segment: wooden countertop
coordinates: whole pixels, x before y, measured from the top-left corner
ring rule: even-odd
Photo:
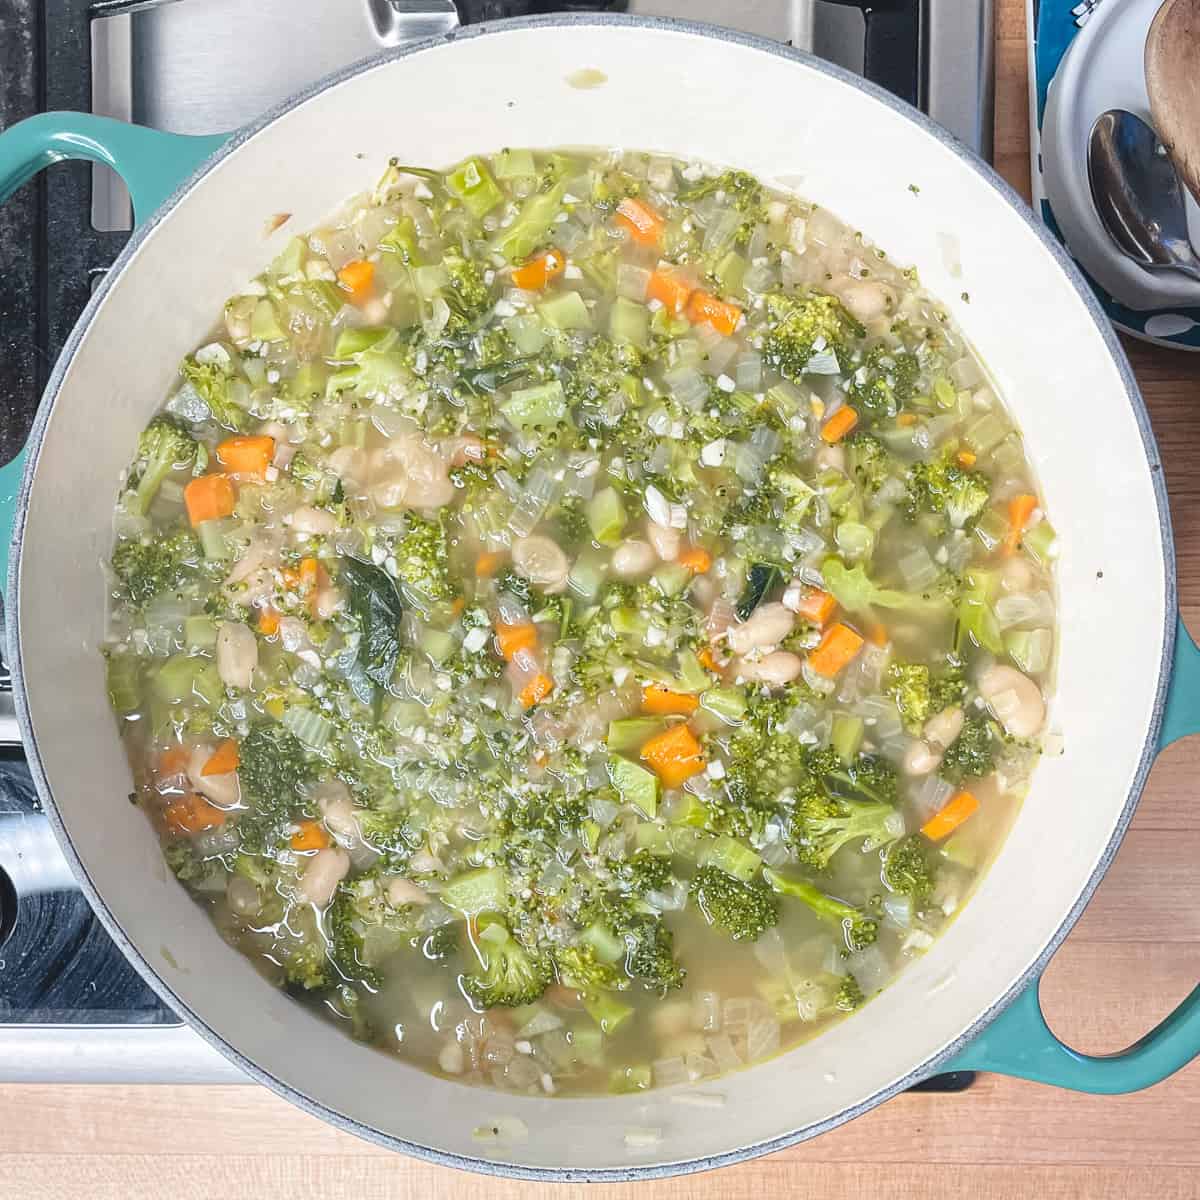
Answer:
[[[1116,1200],[1137,1192],[1163,1200],[1200,1196],[1200,1062],[1152,1090],[1127,1097],[1088,1097],[985,1074],[963,1095],[903,1095],[842,1128],[794,1149],[712,1174],[652,1184],[551,1188],[552,1194],[651,1198],[718,1197],[729,1200],[780,1194],[847,1200],[883,1193],[909,1200],[957,1197]],[[324,1125],[259,1087],[105,1087],[0,1085],[0,1195],[27,1200],[127,1200],[131,1197],[198,1200],[229,1194],[243,1200],[294,1194],[305,1200],[513,1198],[529,1194],[530,1185],[473,1176],[392,1155]],[[1173,746],[1160,760],[1120,854],[1088,910],[1046,974],[1042,996],[1053,1028],[1079,1050],[1098,1053],[1120,1050],[1160,1020],[1200,980],[1200,738]],[[1133,344],[1128,349],[1148,402],[1163,454],[1175,525],[1184,618],[1200,633],[1200,470],[1200,358]],[[996,155],[1000,172],[1028,193],[1024,0],[998,0]]]

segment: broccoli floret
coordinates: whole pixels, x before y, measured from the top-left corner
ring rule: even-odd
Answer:
[[[340,481],[329,472],[312,462],[310,458],[302,453],[297,453],[292,459],[288,469],[293,482],[304,488],[316,492],[318,503],[331,499],[339,499],[335,493],[341,486]]]
[[[550,518],[554,523],[566,544],[576,545],[591,541],[591,534],[584,502],[580,496],[569,496],[560,501],[550,514]]]
[[[606,405],[611,396],[619,393],[628,399],[637,397],[638,379],[643,369],[643,356],[637,348],[627,342],[616,343],[600,334],[589,339],[582,352],[565,363],[566,376],[563,382],[565,394],[569,404],[583,406],[584,410]],[[582,419],[587,425],[590,415],[585,411]],[[599,414],[592,414],[594,420]]]
[[[192,468],[196,460],[198,445],[180,421],[166,414],[160,414],[153,419],[139,437],[137,455],[128,472],[125,508],[138,515],[145,515],[165,478],[173,471],[180,471]]]
[[[655,854],[646,847],[636,851],[630,859],[610,863],[610,867],[623,890],[636,897],[644,897],[648,892],[660,891],[667,886],[672,877],[670,858]]]
[[[781,729],[794,702],[790,697],[759,698],[749,709],[729,740],[726,758],[726,792],[739,808],[766,811],[774,809],[787,789],[795,786],[806,774],[806,749],[798,738]],[[726,832],[734,836],[745,836],[749,829],[713,828],[712,832]]]
[[[744,882],[716,867],[711,865],[700,868],[691,882],[690,894],[695,899],[708,923],[720,927],[735,940],[755,940],[766,930],[776,925],[779,919],[778,903],[771,887],[758,880]]]
[[[278,725],[260,725],[252,729],[239,746],[239,778],[243,797],[253,805],[238,816],[236,827],[242,848],[249,852],[263,852],[281,840],[284,827],[297,807],[301,807],[300,788],[314,779],[314,772],[304,748],[294,736]]]
[[[482,1008],[501,1007],[517,1007],[532,1003],[540,997],[552,980],[553,970],[548,962],[531,954],[517,942],[499,920],[485,916],[480,919],[478,945],[484,960],[483,969],[464,975],[461,985],[467,996]]]
[[[201,363],[189,357],[180,366],[181,373],[206,405],[213,420],[220,425],[236,432],[243,432],[250,427],[253,417],[232,398],[233,369],[231,361],[212,360]]]
[[[763,215],[762,184],[753,176],[740,170],[728,170],[719,175],[703,178],[681,188],[677,195],[678,200],[691,204],[705,197],[720,192],[725,200],[730,201],[744,219],[735,231],[733,237],[734,244],[742,246],[748,243]]]
[[[453,958],[459,951],[461,943],[460,928],[457,923],[448,923],[437,928],[421,942],[421,952],[425,958],[435,962],[444,963]]]
[[[868,432],[856,432],[845,441],[849,471],[867,495],[874,495],[891,474],[894,460],[880,441]]]
[[[809,755],[808,770],[819,774],[828,795],[837,799],[858,800],[895,805],[897,801],[898,785],[895,770],[882,758],[868,754],[861,754],[849,765],[843,764],[830,747]]]
[[[902,839],[891,846],[884,857],[881,877],[886,887],[891,891],[909,896],[915,905],[926,900],[933,890],[935,869],[927,844],[918,836],[912,835]]]
[[[981,513],[988,502],[990,494],[990,484],[986,476],[980,472],[961,467],[951,451],[929,462],[912,464],[907,473],[908,500],[907,505],[910,516],[914,517],[921,512],[944,514],[954,529],[961,529]]]
[[[448,284],[441,289],[441,295],[451,310],[451,326],[456,327],[451,332],[458,332],[477,321],[492,305],[492,297],[478,265],[473,261],[456,254],[448,254],[442,261],[448,277]]]
[[[327,955],[326,948],[321,938],[315,935],[302,941],[298,940],[287,950],[283,965],[285,983],[289,988],[306,992],[320,990],[334,985],[339,981],[335,970]]]
[[[879,417],[895,415],[901,405],[915,395],[921,366],[916,355],[902,351],[895,351],[877,344],[868,353],[853,375],[847,391],[850,401],[860,413]]]
[[[766,297],[768,328],[763,345],[763,360],[791,380],[799,379],[813,355],[824,350],[832,353],[843,371],[849,368],[854,340],[864,336],[865,330],[834,297],[816,292],[801,296],[773,293]]]
[[[532,603],[532,594],[530,582],[515,571],[511,565],[507,565],[494,576],[494,584],[497,594],[508,594],[528,609]]]
[[[141,607],[154,597],[183,584],[199,565],[202,555],[197,539],[188,531],[181,530],[153,541],[130,539],[119,542],[112,554],[112,567],[122,586],[124,596],[133,606]]]
[[[164,858],[168,866],[180,881],[186,884],[197,884],[207,879],[212,872],[215,864],[212,860],[208,860],[198,853],[192,840],[187,838],[178,838],[167,844],[163,850]]]
[[[407,812],[394,809],[356,809],[356,816],[360,832],[364,842],[373,849],[385,854],[406,857],[414,847],[412,843],[419,842],[419,835],[412,834]]]
[[[914,734],[918,733],[928,719],[952,705],[961,703],[965,692],[965,685],[960,675],[954,672],[935,678],[929,667],[923,664],[897,663],[889,667],[885,675],[885,690],[894,700],[907,728]]]
[[[630,985],[630,980],[619,964],[603,962],[598,956],[594,947],[586,943],[555,947],[553,957],[559,979],[564,986],[583,991],[608,990],[626,990]]]
[[[777,501],[775,506],[780,514],[779,523],[784,530],[793,533],[799,532],[817,494],[816,490],[793,471],[777,464],[769,468],[767,477],[769,489],[774,493]]]
[[[847,1013],[855,1011],[864,1001],[864,995],[858,982],[852,974],[848,974],[841,979],[834,1002],[835,1008],[839,1011]]]
[[[622,931],[627,947],[625,968],[629,975],[640,982],[647,988],[661,994],[681,986],[687,971],[675,960],[673,934],[661,920],[647,915],[628,922]]]
[[[360,980],[377,988],[381,981],[378,965],[412,939],[414,920],[411,905],[396,907],[388,899],[386,867],[357,877],[341,884],[324,916],[325,932],[328,940],[330,956],[343,978]]]
[[[968,716],[959,735],[947,749],[938,772],[948,781],[957,785],[965,779],[982,777],[990,773],[994,767],[1003,740],[990,720],[984,717]]]
[[[408,529],[394,546],[393,551],[400,579],[422,597],[432,601],[448,600],[455,592],[449,576],[449,553],[445,528],[441,519],[427,520],[410,513]]]
[[[818,916],[841,925],[848,950],[852,952],[864,949],[875,942],[878,934],[878,922],[864,909],[857,908],[824,893],[814,885],[765,867],[763,874],[766,886],[775,893],[801,900]]]

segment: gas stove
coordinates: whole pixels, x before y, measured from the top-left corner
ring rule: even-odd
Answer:
[[[870,78],[918,106],[986,158],[991,154],[993,67],[993,0],[676,0],[599,0],[561,3],[521,0],[254,0],[0,0],[0,128],[38,108],[88,110],[180,133],[214,133],[232,130],[324,74],[387,48],[446,32],[458,25],[535,12],[598,10],[709,21],[796,45]],[[0,672],[0,1081],[125,1082],[231,1082],[247,1078],[198,1037],[145,984],[104,933],[57,848],[21,754],[7,678]],[[0,459],[15,453],[28,430],[45,377],[92,289],[119,252],[131,227],[129,199],[119,179],[104,167],[71,162],[43,174],[0,211],[0,388],[8,407],[0,416]],[[920,1084],[923,1090],[957,1091],[970,1084],[970,1073],[955,1073]],[[287,54],[266,55],[263,48],[286,39]]]

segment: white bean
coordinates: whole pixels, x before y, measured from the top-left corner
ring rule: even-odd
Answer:
[[[543,590],[551,594],[560,592],[565,588],[569,571],[569,564],[565,553],[552,539],[543,535],[532,535],[516,539],[511,546],[512,565],[518,574]]]
[[[334,516],[328,511],[310,506],[303,505],[295,509],[291,518],[291,525],[293,530],[298,533],[323,536],[333,533],[337,527],[337,522]]]
[[[452,467],[459,467],[472,463],[482,462],[486,457],[486,445],[480,438],[472,433],[444,440],[441,444],[442,453],[448,458]]]
[[[202,770],[213,754],[215,748],[209,744],[200,744],[190,754],[187,766],[188,779],[194,790],[220,808],[228,809],[236,807],[240,801],[240,783],[237,771],[205,776]]]
[[[729,646],[736,655],[744,655],[753,649],[776,645],[789,635],[794,627],[795,614],[779,602],[761,604],[743,624],[731,626],[727,634]]]
[[[658,557],[665,562],[674,561],[679,555],[682,537],[681,531],[672,527],[664,526],[650,520],[647,524],[647,536]]]
[[[331,585],[320,588],[313,597],[313,604],[314,614],[318,619],[327,620],[343,607],[344,601],[344,596],[338,588]]]
[[[247,689],[251,686],[253,673],[258,663],[258,644],[253,632],[245,623],[224,621],[218,627],[215,651],[218,672],[223,683],[231,687]]]
[[[631,578],[644,574],[651,570],[658,558],[653,548],[648,542],[636,538],[625,542],[615,550],[612,559],[612,566],[615,573],[622,578]]]
[[[407,435],[391,440],[388,445],[374,452],[369,459],[370,493],[376,504],[385,509],[410,508],[427,509],[440,507],[449,503],[455,495],[455,488],[449,477],[447,461],[419,435]]]
[[[846,469],[846,457],[844,448],[841,444],[827,445],[823,444],[816,452],[814,459],[815,465],[821,469],[833,469],[844,474]]]
[[[401,876],[394,876],[388,882],[386,888],[387,901],[392,906],[398,908],[412,904],[421,905],[428,904],[432,899],[431,895],[417,884]]]
[[[832,289],[847,309],[860,323],[867,324],[893,311],[896,303],[895,292],[888,286],[880,282],[850,279]]]
[[[761,682],[773,687],[784,685],[798,678],[803,669],[803,660],[796,654],[786,651],[775,651],[758,659],[739,659],[734,662],[732,672],[734,677],[750,682]]]
[[[326,465],[330,471],[346,484],[356,488],[364,484],[368,471],[367,455],[363,449],[353,446],[342,446],[332,452],[328,457]]]
[[[312,796],[326,826],[339,840],[349,844],[359,839],[360,831],[352,798],[346,785],[339,779],[330,779],[321,782],[313,789]]]
[[[953,705],[929,718],[925,724],[922,732],[925,740],[933,746],[943,749],[948,748],[961,733],[964,722],[964,715],[960,706]]]
[[[302,898],[320,909],[330,902],[339,883],[348,874],[350,867],[350,856],[342,847],[321,848],[312,856],[299,879],[298,889]]]
[[[918,740],[912,743],[905,752],[902,764],[902,768],[905,774],[911,776],[924,776],[929,774],[939,766],[943,757],[924,741]]]
[[[455,1039],[450,1039],[443,1045],[438,1055],[438,1064],[440,1069],[447,1074],[458,1075],[463,1073],[465,1066],[465,1055],[462,1047]]]
[[[1001,577],[1002,586],[1006,591],[1020,593],[1029,591],[1034,587],[1035,574],[1031,564],[1023,557],[1015,556],[1007,560],[1002,570]]]
[[[995,663],[981,673],[978,680],[979,691],[991,711],[1011,736],[1020,738],[1031,737],[1039,731],[1045,719],[1045,702],[1039,686],[1014,667]]]
[[[257,915],[261,908],[261,899],[257,885],[247,877],[231,873],[226,886],[226,896],[230,907],[238,916],[249,917]]]

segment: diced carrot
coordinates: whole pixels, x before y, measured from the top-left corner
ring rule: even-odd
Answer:
[[[168,778],[179,775],[186,771],[191,752],[187,747],[180,745],[173,745],[159,755],[156,771],[159,778]]]
[[[685,723],[678,723],[648,740],[641,748],[640,756],[658,775],[664,786],[670,788],[679,787],[689,778],[704,770],[706,764],[702,754],[702,746]]]
[[[916,414],[909,412],[902,412],[897,415],[896,420],[897,426],[904,428],[913,426],[917,423],[918,419]]]
[[[201,776],[222,775],[238,770],[240,759],[238,743],[233,739],[224,739],[204,764],[201,772]]]
[[[974,466],[977,460],[976,454],[970,450],[964,449],[957,452],[955,457],[958,465],[964,468],[969,468]]]
[[[634,242],[643,245],[655,245],[659,242],[665,223],[661,215],[649,205],[634,197],[625,197],[617,207],[615,219],[617,224],[626,230]]]
[[[713,560],[710,552],[702,547],[693,546],[685,549],[680,553],[676,561],[694,575],[706,574],[712,567]]]
[[[742,309],[736,305],[725,302],[708,292],[698,290],[691,295],[686,311],[687,319],[694,324],[709,323],[719,332],[726,335],[734,334],[742,315]]]
[[[226,813],[195,793],[174,797],[164,809],[164,822],[168,831],[175,834],[197,834],[223,825],[228,817]]]
[[[337,273],[338,280],[344,289],[350,293],[351,302],[359,307],[371,297],[375,270],[374,265],[368,260],[360,259],[348,262]]]
[[[815,587],[806,587],[802,593],[797,611],[799,615],[808,621],[819,626],[824,626],[832,616],[837,606],[837,601],[831,594]]]
[[[503,658],[511,663],[521,651],[531,651],[536,648],[538,639],[536,628],[532,622],[517,624],[496,624],[495,631],[498,647]]]
[[[835,444],[852,431],[858,423],[858,415],[855,409],[848,405],[843,405],[825,422],[820,431],[821,438],[828,444]]]
[[[301,587],[307,590],[319,584],[320,580],[321,566],[317,559],[310,556],[302,559],[299,564],[299,580]]]
[[[546,673],[539,672],[523,687],[518,698],[523,708],[530,709],[547,697],[553,690],[553,681]]]
[[[237,436],[226,439],[217,445],[216,452],[218,460],[227,471],[233,474],[263,478],[275,454],[275,441],[271,436],[259,435],[255,436]]]
[[[465,610],[465,598],[457,595],[451,603],[451,612],[456,616],[460,615]]]
[[[280,624],[280,615],[274,608],[266,607],[260,611],[257,624],[260,633],[266,636],[273,636],[278,632]]]
[[[684,311],[692,291],[692,285],[673,270],[661,268],[651,273],[647,285],[646,299],[659,301],[669,313],[676,315]]]
[[[497,569],[504,560],[504,555],[499,552],[483,552],[476,561],[476,574],[478,578],[489,578],[494,575]]]
[[[194,528],[205,521],[226,517],[233,513],[236,501],[236,495],[233,483],[225,474],[213,473],[194,478],[184,488],[184,501],[190,522]]]
[[[318,821],[311,819],[306,819],[299,822],[297,831],[292,834],[290,840],[290,845],[293,850],[302,851],[312,851],[326,848],[331,844],[331,840],[327,832]]]
[[[872,625],[868,633],[868,640],[874,645],[880,647],[885,647],[888,643],[890,639],[887,629],[883,624],[878,622]]]
[[[697,655],[698,660],[705,669],[715,674],[720,674],[722,670],[721,666],[714,657],[710,647],[706,646],[701,649]]]
[[[965,790],[957,793],[935,814],[921,828],[921,832],[932,841],[940,841],[965,822],[979,807],[979,800],[971,793]]]
[[[513,271],[512,278],[514,285],[520,289],[533,291],[543,289],[551,281],[563,273],[566,265],[566,257],[560,250],[549,249]]]
[[[699,705],[699,700],[695,695],[673,691],[661,684],[651,683],[643,687],[642,708],[644,712],[655,715],[683,715],[688,716],[695,712]]]
[[[809,653],[807,661],[812,670],[825,677],[830,678],[834,677],[858,654],[864,643],[864,638],[855,631],[842,623],[836,623],[826,631],[817,647]]]
[[[1004,540],[1002,550],[1005,555],[1011,555],[1016,550],[1024,531],[1038,504],[1037,497],[1029,494],[1020,494],[1010,499],[1008,508],[1009,528]]]

